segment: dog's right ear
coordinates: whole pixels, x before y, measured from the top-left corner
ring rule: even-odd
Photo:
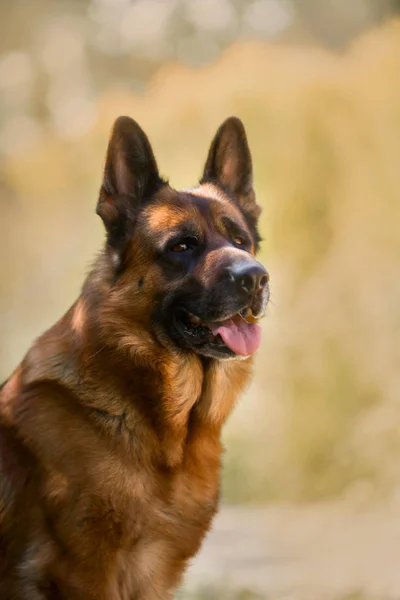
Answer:
[[[103,220],[106,230],[109,245],[117,249],[122,249],[132,234],[133,226],[138,211],[144,200],[151,197],[163,183],[161,179],[150,143],[146,135],[137,123],[129,117],[119,117],[114,124],[108,147],[104,170],[104,178],[96,211]]]

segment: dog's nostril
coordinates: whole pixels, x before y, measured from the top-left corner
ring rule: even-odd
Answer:
[[[241,287],[246,291],[250,293],[254,288],[254,279],[252,275],[244,275],[240,281],[240,283]]]
[[[261,277],[259,281],[259,287],[260,289],[265,287],[268,283],[269,281],[269,277],[268,273],[267,273],[262,276]]]

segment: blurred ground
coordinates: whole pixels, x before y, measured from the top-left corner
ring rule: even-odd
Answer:
[[[400,573],[395,558],[400,556],[400,507],[358,508],[340,503],[324,503],[303,507],[295,506],[260,508],[225,507],[217,517],[213,528],[187,576],[185,590],[179,598],[190,600],[216,599],[223,600],[397,600],[400,596]]]

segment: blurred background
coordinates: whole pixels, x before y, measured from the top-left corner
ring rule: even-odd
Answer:
[[[87,269],[104,238],[101,222],[94,212],[108,137],[113,120],[120,114],[132,115],[149,135],[162,171],[176,188],[196,184],[212,137],[222,120],[234,113],[245,122],[254,159],[255,181],[262,212],[262,258],[271,273],[272,301],[264,324],[264,343],[258,356],[254,380],[225,429],[224,506],[210,537],[187,578],[181,598],[330,600],[400,599],[400,342],[400,23],[396,19],[400,2],[393,0],[68,0],[0,0],[0,380],[8,376],[38,334],[54,323],[76,298]]]

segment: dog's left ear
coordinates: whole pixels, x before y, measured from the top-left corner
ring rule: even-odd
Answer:
[[[131,234],[136,216],[144,200],[150,198],[163,183],[161,179],[150,143],[146,135],[137,123],[129,117],[119,117],[115,122],[111,135],[108,147],[104,170],[104,178],[97,207],[97,212],[103,220],[107,232],[108,242],[113,247],[122,249]]]
[[[231,116],[221,124],[212,142],[200,183],[212,182],[220,185],[235,197],[244,213],[255,222],[261,213],[261,209],[256,203],[253,185],[253,177],[252,160],[244,127],[240,119]]]

